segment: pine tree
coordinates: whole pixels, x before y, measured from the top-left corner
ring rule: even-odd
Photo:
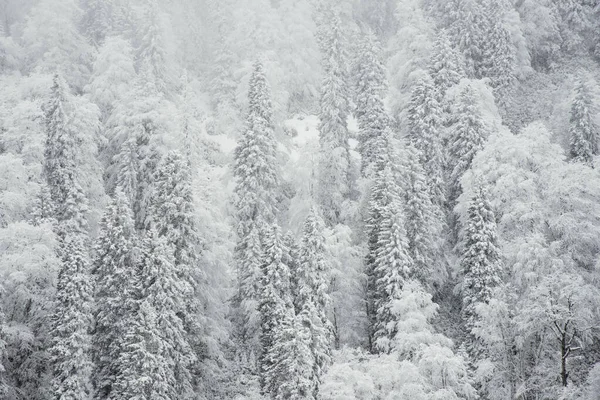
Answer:
[[[261,63],[257,60],[250,82],[249,95],[249,107],[246,126],[235,153],[234,175],[238,180],[235,188],[236,198],[238,242],[235,249],[238,268],[239,293],[237,301],[240,306],[244,320],[240,325],[242,341],[247,344],[251,342],[249,351],[256,351],[259,328],[259,319],[257,309],[262,277],[260,267],[262,263],[264,234],[268,226],[275,221],[277,210],[275,195],[278,186],[279,176],[276,164],[276,146],[269,87]]]
[[[263,267],[263,278],[259,308],[261,316],[261,348],[262,352],[260,360],[261,386],[264,394],[275,393],[281,381],[281,377],[276,376],[274,369],[276,369],[275,365],[278,361],[273,352],[273,348],[276,343],[276,337],[286,316],[291,313],[293,316],[293,307],[290,289],[290,271],[286,261],[289,257],[289,250],[286,246],[278,226],[274,226],[265,239],[265,261]]]
[[[184,298],[185,312],[183,320],[188,341],[197,352],[197,358],[203,357],[205,335],[209,334],[202,325],[205,321],[204,306],[207,302],[206,293],[206,278],[205,273],[200,264],[200,255],[201,239],[198,233],[193,200],[190,165],[179,152],[172,151],[167,154],[162,161],[153,179],[153,194],[150,200],[150,209],[146,225],[157,230],[159,237],[164,237],[168,245],[172,247],[174,252],[174,267],[180,280],[191,288],[191,293]]]
[[[403,207],[400,197],[400,192],[391,169],[387,167],[378,173],[372,193],[370,205],[370,218],[368,222],[368,228],[372,230],[371,235],[376,236],[370,247],[370,260],[371,264],[369,272],[370,288],[369,299],[372,314],[370,319],[372,324],[371,329],[373,351],[388,351],[389,341],[394,336],[393,332],[388,332],[387,327],[391,317],[390,308],[393,300],[397,298],[404,282],[412,274],[412,260],[408,252],[408,244],[406,236]]]
[[[61,264],[57,285],[57,302],[53,320],[53,327],[50,333],[52,342],[50,351],[53,374],[52,389],[54,399],[79,399],[84,400],[92,398],[92,385],[91,378],[92,368],[90,331],[92,327],[92,310],[93,288],[90,278],[90,265],[84,233],[71,233],[62,239],[60,248]]]
[[[160,237],[155,230],[151,228],[143,242],[143,253],[140,272],[141,280],[141,299],[155,311],[158,344],[151,349],[164,365],[160,384],[165,385],[166,399],[185,399],[192,398],[193,391],[191,370],[197,359],[190,345],[184,324],[186,316],[186,298],[192,295],[192,288],[190,284],[179,276],[173,254],[173,248],[169,245],[167,237]]]
[[[465,73],[470,77],[480,77],[481,66],[484,61],[484,51],[486,44],[486,35],[489,21],[485,18],[483,6],[479,0],[453,0],[445,3],[445,16],[451,21],[449,29],[450,34],[458,45],[458,47],[463,54],[465,63]]]
[[[177,398],[173,389],[175,385],[173,376],[168,374],[166,370],[168,366],[167,361],[161,355],[164,350],[161,346],[160,331],[157,324],[156,310],[146,301],[136,299],[133,303],[133,312],[128,316],[125,333],[122,338],[122,349],[116,362],[119,367],[119,371],[109,397],[110,400],[128,400],[132,399],[147,400],[153,399],[168,400]]]
[[[101,46],[106,36],[110,33],[111,27],[114,23],[112,16],[114,6],[115,8],[114,0],[84,0],[85,10],[84,16],[81,24],[87,36],[95,46]]]
[[[390,148],[391,134],[391,130],[387,129],[383,137],[385,143],[387,143],[387,151],[381,151],[377,166],[377,173],[372,187],[370,191],[370,196],[368,204],[367,216],[365,224],[367,243],[367,253],[365,259],[365,271],[367,279],[367,316],[369,324],[369,334],[368,338],[370,351],[375,351],[375,345],[373,337],[375,324],[377,296],[376,288],[375,261],[377,256],[379,235],[383,215],[383,211],[392,200],[399,192],[397,183],[393,176],[391,160],[392,158]]]
[[[145,229],[149,211],[153,179],[161,158],[161,154],[156,144],[156,134],[157,128],[153,121],[145,119],[135,126],[135,131],[131,132],[129,137],[122,145],[119,152],[114,158],[113,162],[118,169],[118,173],[114,176],[114,186],[120,188],[128,199],[133,211],[135,227],[140,231]]]
[[[476,153],[482,148],[487,135],[487,131],[479,111],[475,102],[475,94],[473,89],[469,85],[460,93],[459,102],[456,112],[457,116],[457,123],[453,125],[451,135],[449,147],[449,165],[451,169],[449,187],[450,194],[449,199],[451,202],[455,200],[461,192],[460,179],[469,168]]]
[[[312,324],[307,311],[295,316],[292,309],[288,309],[274,337],[274,345],[271,353],[275,361],[270,372],[274,377],[275,391],[272,398],[276,400],[314,400],[317,389],[313,373],[313,367],[315,363],[314,355],[311,349],[311,332],[309,328]]]
[[[441,102],[449,88],[457,84],[464,76],[464,70],[462,57],[453,47],[446,30],[441,29],[438,33],[429,65],[429,73],[433,80],[433,85],[437,93],[437,100]]]
[[[427,77],[419,81],[413,90],[408,110],[408,115],[410,134],[410,139],[414,147],[418,150],[419,160],[424,170],[433,201],[442,210],[446,200],[446,189],[443,177],[444,157],[442,146],[442,127],[443,111],[436,97],[436,91],[433,80]]]
[[[343,202],[350,197],[353,187],[352,167],[349,150],[347,120],[349,113],[349,96],[347,86],[348,79],[347,74],[346,59],[339,16],[331,13],[328,30],[320,36],[321,46],[324,51],[324,66],[325,76],[321,88],[319,139],[320,146],[318,182],[318,197],[325,220],[329,225],[335,225],[341,221],[342,207]]]
[[[439,204],[434,204],[425,173],[419,162],[418,150],[408,147],[406,154],[405,164],[402,172],[404,184],[405,220],[406,236],[408,243],[409,254],[412,259],[413,264],[411,279],[417,280],[426,287],[431,287],[432,283],[440,281],[443,277],[443,266],[439,261],[439,237],[443,234],[445,215]]]
[[[594,120],[595,107],[594,100],[588,83],[587,85],[582,79],[576,86],[576,93],[571,108],[570,127],[569,131],[570,137],[571,156],[574,161],[590,163],[595,155],[599,154],[600,129],[596,124]]]
[[[139,247],[137,243],[131,209],[127,199],[121,190],[117,190],[114,198],[103,218],[100,235],[96,247],[96,257],[93,270],[96,288],[95,298],[96,302],[94,340],[94,363],[95,367],[94,380],[96,388],[96,397],[100,399],[108,398],[119,371],[117,361],[121,352],[121,340],[126,332],[126,324],[130,315],[133,311],[131,300],[139,297],[136,287],[135,277],[139,268]]]
[[[472,198],[468,210],[468,217],[466,226],[463,232],[463,246],[461,262],[461,269],[464,277],[463,288],[463,315],[467,328],[471,334],[477,320],[475,306],[479,303],[488,303],[491,298],[492,290],[501,283],[501,268],[495,217],[485,189],[480,186]],[[469,350],[475,350],[476,344],[473,339]]]
[[[314,361],[312,381],[314,385],[314,395],[317,396],[320,379],[331,360],[332,327],[327,315],[330,301],[327,291],[329,275],[329,266],[326,260],[325,240],[323,235],[324,223],[313,206],[304,224],[303,234],[299,254],[299,262],[298,275],[295,279],[298,285],[298,296],[295,300],[301,316],[302,324],[309,324],[311,336],[310,346]]]
[[[383,101],[387,90],[386,71],[380,58],[381,50],[377,41],[372,32],[367,32],[360,49],[360,57],[356,69],[356,110],[355,115],[358,120],[360,129],[359,144],[359,151],[362,157],[361,172],[367,176],[372,174],[380,150],[378,145],[385,129],[389,124],[389,119],[387,115]]]
[[[78,138],[69,123],[67,91],[65,84],[57,74],[53,81],[50,99],[44,108],[45,114],[46,136],[43,171],[50,193],[50,197],[53,204],[47,208],[54,210],[54,217],[59,223],[58,229],[61,235],[73,230],[78,231],[85,230],[86,226],[84,215],[87,210],[87,202],[77,179],[76,155],[78,151]]]
[[[164,19],[166,18],[157,0],[149,0],[144,7],[144,13],[142,24],[140,43],[138,50],[138,71],[143,72],[154,84],[160,93],[166,94],[174,83],[174,78],[171,61],[171,56],[168,51],[167,42],[165,35]]]

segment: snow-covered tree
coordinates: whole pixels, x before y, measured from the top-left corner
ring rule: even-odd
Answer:
[[[75,91],[80,91],[88,80],[92,51],[85,39],[79,32],[77,28],[82,12],[77,1],[73,0],[43,0],[36,4],[29,15],[25,24],[22,37],[27,54],[28,62],[27,68],[44,73],[61,75]]]
[[[322,48],[324,69],[325,76],[321,88],[319,137],[320,147],[317,196],[326,222],[331,225],[335,225],[341,221],[341,214],[344,201],[350,197],[353,186],[352,168],[348,141],[349,137],[347,123],[349,113],[348,72],[340,18],[335,12],[330,12],[327,28],[320,38]]]
[[[122,192],[118,190],[103,219],[101,233],[96,245],[96,255],[93,272],[96,289],[95,296],[95,327],[93,335],[96,397],[103,399],[111,394],[112,387],[119,372],[117,361],[121,352],[121,339],[125,334],[127,321],[132,311],[132,305],[130,300],[136,298],[136,287],[135,276],[138,272],[139,248],[136,237],[132,214],[128,200]]]
[[[433,79],[426,77],[419,81],[413,89],[408,111],[410,141],[418,151],[419,158],[425,172],[432,199],[441,210],[446,202],[446,190],[443,171],[445,163],[442,142],[443,110],[437,99],[436,90]]]
[[[437,93],[437,100],[441,102],[449,88],[457,84],[464,76],[463,60],[461,54],[456,51],[451,42],[446,30],[442,29],[438,33],[433,49],[433,53],[429,62],[429,72],[433,80],[433,84]]]
[[[206,272],[200,263],[201,238],[199,236],[195,214],[195,208],[193,199],[191,173],[189,164],[178,152],[172,151],[167,154],[162,161],[153,179],[152,194],[148,204],[150,208],[145,226],[156,229],[159,237],[164,237],[168,245],[173,247],[174,265],[178,278],[191,288],[191,293],[184,298],[185,308],[185,314],[183,320],[188,340],[197,353],[197,359],[201,357],[204,350],[204,344],[205,336],[209,334],[204,325],[207,319],[203,308],[208,305]]]
[[[126,195],[134,213],[134,220],[137,230],[144,230],[150,207],[149,201],[151,197],[153,178],[159,164],[161,156],[160,151],[156,143],[157,127],[152,120],[147,119],[140,122],[130,134],[129,138],[122,144],[119,153],[115,155],[113,162],[117,170],[114,179],[114,186],[119,188]]]
[[[318,388],[321,377],[331,361],[332,329],[328,316],[330,300],[328,293],[328,286],[330,270],[326,257],[325,239],[323,235],[324,223],[314,206],[308,215],[304,224],[302,239],[299,252],[299,266],[296,271],[298,275],[294,278],[298,286],[298,293],[295,300],[302,326],[308,323],[311,337],[310,348],[314,361],[312,380],[315,397],[318,392]]]
[[[261,316],[261,351],[260,364],[261,384],[263,393],[268,394],[276,393],[283,380],[290,377],[279,376],[279,368],[277,364],[281,362],[280,357],[287,357],[291,355],[274,354],[274,347],[278,345],[277,340],[281,340],[282,323],[288,318],[288,314],[295,315],[291,296],[290,279],[290,268],[286,263],[289,259],[289,250],[286,246],[278,226],[274,226],[270,231],[265,239],[265,258],[263,268],[263,279],[260,297],[259,309]]]
[[[116,5],[114,0],[84,0],[82,5],[85,7],[81,24],[87,36],[94,45],[98,46],[102,45],[106,36],[110,33],[115,22],[113,15]]]
[[[140,294],[142,302],[146,302],[154,310],[156,317],[157,343],[149,350],[162,360],[163,376],[153,384],[164,385],[165,398],[191,398],[193,394],[193,379],[191,371],[197,360],[196,355],[190,345],[189,338],[184,325],[186,319],[194,317],[187,314],[186,299],[194,294],[190,283],[180,276],[168,237],[160,237],[156,230],[150,229],[143,241],[143,253],[139,272],[141,281]]]
[[[91,341],[93,286],[90,276],[90,263],[86,241],[87,235],[81,232],[67,234],[61,241],[59,252],[61,259],[61,268],[58,276],[56,306],[52,320],[53,324],[51,332],[51,365],[53,373],[52,390],[54,399],[91,399],[93,394],[91,377],[92,368]]]
[[[278,187],[279,175],[276,163],[276,152],[270,90],[261,64],[258,60],[255,64],[248,95],[249,107],[245,129],[235,152],[234,175],[237,180],[235,191],[236,196],[237,230],[238,240],[236,251],[239,290],[238,297],[245,320],[242,324],[244,341],[256,341],[259,330],[259,321],[257,309],[261,283],[261,271],[264,233],[269,225],[275,222],[277,212],[276,191]]]
[[[460,264],[464,281],[462,282],[463,316],[467,328],[471,335],[478,319],[476,308],[479,303],[488,303],[491,298],[493,289],[500,284],[503,278],[502,274],[498,244],[495,216],[487,197],[487,192],[482,186],[474,195],[470,203],[468,211],[467,224],[464,228],[462,235],[462,256]],[[473,337],[468,348],[476,357],[479,350]]]
[[[364,19],[369,25],[372,30],[380,37],[385,39],[394,32],[397,22],[394,14],[396,2],[392,0],[376,0],[372,1],[366,0],[361,0],[358,5]]]
[[[370,194],[366,224],[367,252],[365,259],[365,271],[367,278],[367,315],[369,322],[369,346],[371,351],[375,351],[375,346],[374,337],[378,306],[381,296],[377,289],[378,277],[376,273],[376,261],[380,247],[379,242],[379,234],[382,228],[382,222],[386,208],[392,203],[399,194],[399,189],[389,165],[384,164],[381,170],[379,170]]]
[[[146,74],[147,79],[152,81],[160,93],[169,94],[175,83],[173,59],[174,55],[170,46],[174,43],[168,40],[166,28],[167,24],[165,20],[167,17],[161,7],[159,2],[155,0],[150,0],[144,4],[139,41],[139,45],[137,51],[137,68],[140,73]]]
[[[125,39],[119,36],[107,37],[100,49],[93,66],[93,70],[90,82],[86,87],[86,92],[90,94],[90,99],[100,107],[103,116],[103,120],[106,121],[116,105],[121,101],[129,90],[136,77],[133,55],[133,51],[129,42]]]
[[[315,400],[316,384],[313,373],[313,367],[315,363],[314,355],[311,349],[311,328],[312,322],[305,313],[295,316],[292,309],[288,309],[282,320],[278,329],[274,335],[274,343],[271,353],[275,361],[271,373],[275,378],[272,383],[275,384],[272,398],[276,400]]]
[[[169,368],[167,360],[162,357],[164,349],[161,345],[161,332],[158,326],[156,311],[147,301],[143,301],[136,298],[131,300],[132,310],[127,319],[126,328],[122,337],[122,349],[116,362],[119,368],[110,396],[110,400],[147,399],[168,399],[177,398],[173,388],[175,387],[174,377],[167,372]]]
[[[460,94],[456,111],[456,123],[452,126],[449,149],[450,183],[449,181],[450,191],[449,200],[453,201],[457,198],[461,191],[460,186],[460,179],[464,173],[468,170],[475,155],[482,147],[487,136],[487,130],[479,111],[475,102],[475,93],[471,86],[467,86]]]
[[[359,142],[359,150],[362,159],[361,170],[364,176],[372,174],[378,155],[381,150],[380,146],[381,138],[385,129],[390,123],[384,105],[384,98],[387,92],[386,71],[380,58],[381,50],[377,41],[372,32],[368,31],[365,35],[360,46],[360,57],[355,68],[355,73],[356,108],[355,115],[358,120],[360,129]]]
[[[393,304],[400,296],[404,283],[412,274],[413,262],[408,250],[408,242],[406,234],[403,206],[398,192],[394,194],[395,180],[391,170],[387,167],[379,175],[376,183],[377,187],[383,186],[389,188],[389,200],[380,211],[380,219],[378,224],[377,247],[375,253],[373,275],[374,282],[373,307],[375,313],[373,331],[373,340],[377,351],[389,352],[391,348],[390,344],[396,335],[396,331],[392,328],[396,319],[392,312]]]
[[[78,182],[77,159],[77,154],[80,150],[77,134],[69,120],[72,116],[68,114],[67,94],[65,84],[57,74],[54,78],[50,99],[44,108],[46,128],[47,133],[44,154],[44,167],[43,171],[50,191],[50,197],[53,203],[54,216],[60,224],[58,228],[62,233],[72,230],[81,230],[86,228],[85,214],[87,207],[85,196]]]
[[[445,225],[444,211],[439,204],[434,203],[430,185],[424,170],[419,161],[419,151],[407,146],[404,163],[401,173],[403,184],[403,198],[405,206],[405,224],[409,253],[414,264],[411,277],[419,281],[427,287],[443,283],[446,276],[445,266],[441,259],[441,238]]]
[[[599,153],[600,133],[600,129],[595,122],[594,116],[595,112],[595,105],[592,88],[590,88],[590,84],[582,80],[577,83],[575,97],[571,106],[570,125],[569,133],[570,135],[570,148],[571,156],[574,161],[590,163],[593,157]]]

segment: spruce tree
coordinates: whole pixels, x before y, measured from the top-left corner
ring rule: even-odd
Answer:
[[[419,160],[424,170],[433,201],[441,209],[445,206],[446,198],[446,189],[443,177],[444,157],[442,146],[442,129],[443,111],[436,97],[436,90],[432,79],[425,77],[419,81],[413,90],[408,110],[408,115],[410,134],[410,139],[414,147],[418,150]]]
[[[168,245],[173,248],[174,256],[174,265],[178,278],[191,289],[191,293],[184,298],[185,308],[183,319],[188,340],[198,352],[197,356],[200,357],[204,347],[203,343],[205,332],[202,323],[205,318],[203,311],[203,303],[206,304],[205,292],[206,276],[200,264],[200,252],[201,240],[198,233],[193,200],[190,165],[179,152],[172,151],[165,156],[158,168],[153,180],[153,193],[150,200],[150,209],[147,219],[146,226],[156,229],[159,236],[165,238]]]
[[[144,6],[143,18],[141,20],[141,26],[138,53],[138,70],[143,72],[154,84],[160,93],[166,94],[174,83],[174,79],[170,57],[167,50],[167,41],[165,34],[164,20],[165,16],[157,0],[148,0]]]
[[[238,240],[235,251],[235,256],[238,267],[238,282],[239,288],[237,299],[243,320],[238,323],[242,342],[249,352],[257,352],[260,319],[257,310],[262,277],[260,268],[263,258],[263,246],[264,234],[268,226],[275,221],[277,210],[275,195],[278,186],[279,176],[276,164],[276,146],[269,86],[266,79],[261,62],[256,61],[251,79],[248,96],[249,106],[245,129],[235,151],[234,174],[236,181],[235,193],[236,197],[237,225]]]
[[[377,41],[372,32],[367,32],[361,44],[360,55],[355,72],[356,76],[356,108],[355,115],[358,120],[360,129],[359,144],[359,150],[362,159],[361,170],[362,174],[366,176],[372,175],[380,149],[378,145],[385,129],[390,124],[383,101],[387,90],[386,71],[380,58],[381,50]]]
[[[371,319],[372,351],[387,351],[389,347],[389,340],[394,337],[393,332],[387,332],[387,326],[390,321],[391,315],[390,308],[394,300],[398,297],[404,281],[410,277],[412,269],[412,260],[408,252],[408,242],[406,236],[403,206],[400,196],[400,191],[393,173],[390,167],[386,167],[378,173],[370,202],[370,218],[368,227],[373,230],[372,235],[376,236],[376,242],[371,244],[370,255],[372,264],[369,272],[370,286],[369,300],[372,314]]]
[[[442,29],[438,33],[433,49],[433,53],[429,63],[429,73],[433,80],[433,85],[437,93],[437,100],[441,102],[449,88],[457,84],[464,76],[463,60],[461,54],[456,51],[451,42],[446,30]]]
[[[460,93],[459,102],[456,112],[457,121],[452,127],[449,148],[449,164],[450,168],[449,199],[451,202],[455,201],[461,192],[460,180],[464,173],[470,168],[472,160],[478,151],[483,147],[487,134],[487,130],[476,104],[474,91],[469,85]]]
[[[173,376],[165,372],[168,367],[167,361],[161,356],[164,349],[161,346],[160,332],[158,328],[156,310],[146,301],[142,301],[137,298],[132,300],[132,312],[127,319],[126,328],[122,338],[121,350],[115,364],[120,367],[109,397],[110,400],[120,400],[141,399],[145,400],[154,399],[168,400],[177,398],[173,389],[175,385]]]
[[[84,400],[92,398],[92,388],[91,375],[92,371],[91,342],[93,286],[90,277],[90,262],[87,250],[86,235],[80,232],[69,234],[61,240],[59,254],[61,258],[61,268],[58,276],[56,306],[53,318],[53,326],[50,333],[51,339],[51,366],[53,374],[52,385],[53,399],[79,399]]]
[[[81,25],[83,28],[87,36],[95,46],[101,46],[105,38],[110,32],[114,21],[112,17],[114,5],[114,0],[84,0],[85,11]]]
[[[156,143],[156,134],[157,128],[154,122],[149,119],[144,119],[137,124],[134,130],[122,145],[118,154],[116,154],[113,161],[118,171],[114,180],[115,187],[119,187],[127,197],[133,212],[135,227],[141,231],[145,230],[149,211],[153,180],[160,161],[161,155]]]
[[[575,97],[571,106],[570,127],[569,131],[570,137],[570,151],[572,159],[577,162],[583,162],[590,163],[595,155],[599,154],[600,129],[596,124],[594,120],[595,109],[594,98],[588,84],[582,80],[578,82],[575,91]]]
[[[44,105],[46,132],[43,171],[50,193],[51,205],[46,205],[46,209],[53,209],[54,217],[58,222],[59,235],[63,235],[71,231],[80,231],[86,229],[85,213],[87,209],[87,202],[78,181],[77,173],[76,156],[78,150],[78,139],[69,122],[69,102],[66,84],[59,76],[55,74],[49,101]]]
[[[271,352],[274,362],[270,372],[274,377],[275,390],[271,398],[277,400],[314,400],[317,389],[313,373],[313,367],[315,363],[314,355],[311,349],[311,332],[310,327],[312,323],[307,311],[295,316],[292,309],[288,309],[281,322],[279,328],[274,335],[274,345]]]
[[[126,332],[126,324],[130,315],[134,311],[130,300],[139,297],[135,284],[135,278],[139,268],[139,247],[136,238],[132,214],[128,201],[122,191],[118,190],[103,218],[100,235],[96,247],[96,257],[93,271],[96,289],[95,296],[96,305],[95,314],[95,327],[93,340],[94,354],[96,397],[100,399],[108,398],[119,371],[117,363],[121,350],[121,340]]]
[[[77,398],[86,399],[91,398],[91,350],[89,333],[92,323],[91,299],[93,295],[90,279],[90,269],[87,251],[87,222],[85,216],[87,209],[87,200],[78,182],[76,155],[79,149],[78,139],[69,122],[69,102],[65,85],[59,77],[55,75],[50,100],[45,106],[46,138],[44,157],[44,173],[47,184],[42,187],[35,219],[40,223],[44,221],[54,221],[54,228],[59,237],[58,255],[61,263],[57,286],[57,303],[50,334],[51,338],[51,367],[53,376],[52,387],[54,399]]]
[[[273,347],[276,343],[276,336],[282,328],[281,324],[288,314],[294,315],[290,287],[290,270],[286,262],[289,258],[289,251],[282,237],[279,227],[275,225],[265,239],[265,259],[263,267],[263,278],[259,309],[261,317],[261,348],[262,352],[260,360],[261,386],[264,394],[275,393],[281,381],[274,370],[276,365],[279,361],[275,356]]]
[[[329,225],[335,225],[341,221],[342,208],[343,202],[351,196],[353,184],[352,168],[348,141],[349,137],[347,123],[349,112],[349,96],[347,86],[348,81],[346,59],[339,15],[331,13],[328,28],[321,38],[321,45],[324,50],[324,66],[325,76],[321,87],[319,138],[320,148],[318,174],[318,197],[325,220]]]
[[[373,336],[375,323],[377,296],[375,288],[376,281],[375,270],[375,262],[379,246],[378,243],[383,211],[390,202],[399,192],[396,180],[389,177],[383,174],[388,172],[393,175],[391,160],[392,159],[391,142],[391,130],[387,128],[382,138],[382,148],[386,149],[380,152],[378,160],[376,164],[376,176],[370,191],[366,221],[365,226],[367,245],[367,252],[364,263],[367,280],[367,298],[366,307],[369,329],[368,340],[369,350],[375,351]],[[388,182],[383,178],[391,178]]]
[[[469,203],[467,222],[463,232],[462,256],[460,266],[464,277],[462,293],[463,297],[463,315],[468,331],[473,335],[472,330],[475,326],[478,318],[475,309],[477,303],[488,303],[491,298],[492,290],[501,283],[501,268],[495,217],[491,205],[488,200],[486,191],[483,187],[479,187]],[[472,352],[477,347],[475,339],[472,339],[469,348]]]
[[[324,223],[314,206],[310,212],[304,224],[303,233],[299,254],[299,262],[298,275],[295,279],[298,285],[297,307],[300,311],[301,319],[303,324],[309,324],[311,336],[310,346],[314,361],[312,381],[314,385],[314,395],[317,396],[320,379],[331,360],[332,327],[327,315],[330,301],[327,291],[330,269],[326,259],[325,239],[323,235]]]
[[[419,151],[409,147],[406,152],[406,157],[402,171],[404,191],[403,199],[405,204],[405,224],[409,253],[414,264],[412,270],[411,279],[417,280],[426,287],[431,287],[431,284],[443,278],[443,271],[441,270],[439,241],[445,226],[445,215],[439,204],[434,204],[426,175],[419,161]]]
[[[186,298],[192,295],[192,288],[188,281],[181,278],[176,266],[173,254],[173,250],[166,237],[160,237],[155,230],[151,228],[143,242],[143,255],[141,261],[140,275],[141,279],[141,300],[154,310],[156,315],[157,344],[151,348],[158,359],[162,360],[163,368],[162,376],[157,384],[165,385],[166,399],[185,399],[192,398],[193,392],[193,386],[191,370],[197,359],[190,345],[184,324],[184,319],[186,315]]]

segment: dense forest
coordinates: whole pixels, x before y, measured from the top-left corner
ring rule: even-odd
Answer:
[[[600,400],[600,99],[596,81],[600,78],[600,4],[595,0],[0,0],[0,399],[5,400],[454,400]]]

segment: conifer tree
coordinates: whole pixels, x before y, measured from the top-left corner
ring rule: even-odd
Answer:
[[[362,158],[361,171],[365,176],[371,174],[376,162],[380,150],[378,145],[385,129],[389,124],[389,118],[386,113],[383,100],[387,90],[386,71],[380,58],[381,50],[372,32],[367,32],[361,44],[360,57],[356,69],[356,110],[355,115],[358,120],[360,129],[359,144],[359,150]]]
[[[239,291],[237,301],[240,306],[244,320],[240,325],[242,341],[247,344],[251,341],[249,352],[256,352],[258,343],[259,319],[257,310],[262,277],[261,268],[263,257],[263,238],[267,227],[275,221],[277,210],[275,195],[278,186],[279,176],[276,164],[276,146],[269,86],[266,79],[261,62],[257,61],[250,81],[249,94],[249,107],[245,129],[235,152],[234,175],[237,180],[235,190],[236,197],[237,225],[238,240],[235,251],[235,255],[238,266],[238,277]]]
[[[482,148],[487,135],[487,131],[479,111],[476,106],[474,90],[468,85],[460,94],[459,101],[456,112],[457,123],[453,125],[450,139],[449,150],[449,165],[451,170],[450,175],[449,189],[450,193],[449,198],[451,202],[455,200],[461,192],[460,179],[469,168],[476,153]]]
[[[86,34],[95,46],[101,46],[105,38],[109,33],[114,22],[112,18],[113,8],[115,7],[114,0],[85,0],[85,13],[81,25],[84,29]]]
[[[164,20],[165,16],[157,0],[149,0],[144,6],[140,43],[138,50],[138,70],[147,76],[154,84],[160,93],[166,94],[174,83],[174,79],[171,62],[171,58],[167,46],[167,41],[165,34]]]
[[[324,224],[315,207],[313,206],[304,224],[303,234],[299,254],[299,262],[298,275],[295,279],[298,285],[297,307],[300,311],[302,324],[309,324],[311,337],[310,347],[314,361],[312,380],[314,387],[314,395],[317,396],[320,379],[331,360],[332,327],[327,314],[330,301],[327,291],[329,275],[329,267],[326,260],[325,239],[323,235]]]
[[[265,259],[263,267],[263,278],[259,309],[261,316],[261,349],[260,368],[262,389],[265,394],[276,392],[282,377],[278,377],[276,364],[280,361],[274,353],[274,348],[277,336],[282,328],[282,323],[288,314],[294,315],[290,287],[290,270],[286,262],[289,258],[289,251],[282,237],[279,227],[275,225],[265,239]],[[279,355],[285,357],[290,355]]]
[[[417,280],[426,287],[430,287],[432,283],[441,280],[443,276],[442,266],[439,260],[439,247],[438,242],[444,227],[444,212],[439,204],[434,204],[426,175],[419,161],[418,150],[407,148],[405,164],[402,173],[404,184],[405,221],[406,237],[408,244],[408,251],[413,263],[411,279]]]
[[[449,88],[457,84],[464,76],[463,58],[452,45],[446,30],[443,29],[438,32],[431,59],[429,65],[429,73],[433,80],[433,85],[437,93],[437,100],[441,102]]]
[[[59,223],[58,229],[61,235],[73,230],[80,231],[86,229],[85,214],[87,207],[87,202],[77,179],[76,155],[78,151],[78,138],[69,123],[67,91],[66,84],[59,76],[55,75],[51,92],[51,96],[44,108],[45,115],[46,135],[43,170],[50,193],[51,205],[47,205],[47,209],[53,209],[54,217]]]
[[[391,327],[394,321],[394,315],[392,311],[395,301],[399,298],[404,282],[412,275],[413,262],[408,250],[408,242],[405,227],[405,221],[403,209],[393,174],[389,168],[385,168],[378,176],[378,186],[386,186],[390,188],[387,195],[388,200],[381,210],[377,238],[377,248],[375,252],[373,274],[374,283],[373,288],[375,292],[372,296],[374,300],[373,306],[375,313],[373,330],[373,339],[375,347],[378,351],[388,352],[391,348],[390,343],[397,333]]]
[[[108,398],[119,371],[117,363],[121,352],[120,343],[126,332],[126,324],[133,308],[130,300],[140,297],[136,288],[135,276],[138,272],[139,252],[131,210],[127,199],[121,190],[117,190],[115,196],[103,218],[100,235],[96,247],[96,257],[93,270],[96,288],[95,297],[96,304],[95,315],[95,327],[93,340],[94,354],[96,397],[100,399]]]
[[[155,142],[155,137],[157,128],[151,120],[145,119],[136,126],[135,131],[131,132],[131,136],[123,143],[118,154],[114,158],[113,162],[118,169],[115,179],[115,186],[122,190],[131,205],[133,213],[135,226],[140,231],[145,229],[149,211],[153,179],[159,164],[161,156]]]
[[[281,322],[279,328],[274,335],[274,345],[271,352],[275,362],[270,372],[275,378],[273,382],[275,390],[272,398],[276,400],[314,400],[317,389],[313,373],[313,367],[315,363],[314,355],[311,349],[311,332],[309,328],[312,324],[307,311],[295,316],[292,309],[288,309]]]
[[[413,90],[408,111],[408,115],[410,134],[410,139],[414,147],[418,150],[419,160],[424,170],[433,201],[441,210],[444,206],[446,199],[446,189],[443,177],[444,157],[441,138],[442,134],[442,115],[443,111],[436,97],[436,91],[433,80],[427,77],[419,81]]]
[[[202,323],[206,317],[203,312],[204,305],[207,301],[205,293],[206,277],[200,263],[200,253],[201,239],[198,233],[193,200],[190,165],[179,152],[172,151],[167,154],[162,161],[153,179],[153,192],[150,202],[150,209],[146,224],[148,228],[155,228],[160,238],[164,237],[174,253],[174,267],[180,280],[191,288],[191,294],[184,297],[185,311],[183,320],[188,341],[198,353],[196,357],[200,357],[204,347],[203,342],[207,333]]]
[[[329,225],[334,225],[340,222],[343,201],[350,197],[353,186],[352,168],[349,150],[347,120],[349,113],[349,96],[347,86],[348,82],[346,60],[340,20],[339,16],[332,12],[327,30],[321,36],[321,46],[324,51],[324,66],[325,76],[321,88],[319,139],[320,146],[318,182],[318,197],[325,220]]]
[[[492,290],[501,283],[501,269],[495,218],[491,205],[488,200],[486,190],[480,186],[472,198],[468,208],[467,223],[463,232],[463,246],[461,262],[461,269],[464,277],[463,288],[463,315],[467,328],[471,332],[475,325],[477,318],[475,307],[478,303],[488,303],[491,298]],[[470,351],[476,348],[475,340],[471,340]]]
[[[132,300],[132,312],[127,319],[126,329],[122,339],[122,349],[116,362],[119,367],[119,371],[109,397],[110,400],[148,399],[173,399],[177,398],[174,392],[175,383],[172,375],[165,373],[168,367],[167,360],[161,357],[163,349],[161,345],[160,332],[158,328],[156,310],[146,301],[142,301],[137,298]]]
[[[575,97],[571,106],[570,127],[569,131],[570,137],[570,150],[572,159],[577,162],[583,162],[590,163],[595,155],[599,155],[600,128],[596,124],[594,120],[595,106],[591,90],[585,82],[581,80],[576,87]]]
[[[52,389],[54,399],[79,399],[84,400],[92,398],[92,388],[91,375],[92,371],[91,342],[93,286],[90,277],[90,263],[84,233],[79,232],[70,234],[62,238],[59,252],[61,257],[61,268],[58,276],[56,305],[51,333],[51,365],[53,374]]]
[[[499,3],[495,1],[488,1],[485,10],[489,26],[487,34],[487,43],[483,54],[486,63],[482,66],[481,77],[488,77],[500,98],[501,103],[507,91],[513,83],[515,79],[514,75],[516,62],[515,50],[511,41],[510,32],[502,25],[503,17],[503,11]]]
[[[151,229],[143,241],[143,252],[140,271],[141,300],[154,310],[156,316],[157,344],[150,349],[156,354],[157,359],[161,360],[163,371],[158,383],[165,385],[166,399],[183,399],[192,398],[193,390],[193,384],[191,370],[197,359],[189,343],[184,324],[186,316],[186,298],[192,295],[192,287],[188,282],[181,278],[176,266],[173,254],[173,248],[169,245],[167,237],[160,237],[155,229]]]

